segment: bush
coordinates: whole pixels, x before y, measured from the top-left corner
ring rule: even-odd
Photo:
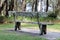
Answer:
[[[54,13],[54,11],[50,11],[49,13],[48,11],[48,16],[46,18],[48,22],[52,22],[56,20],[58,15],[59,14],[55,11]]]
[[[48,17],[53,18],[53,19],[58,17],[57,16],[55,13],[52,13],[48,15]]]
[[[0,23],[4,23],[5,21],[5,17],[4,16],[0,16]]]

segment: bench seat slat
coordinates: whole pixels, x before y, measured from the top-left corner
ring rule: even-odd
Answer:
[[[37,24],[38,24],[38,22],[32,22],[20,21],[15,21],[17,22],[26,23]],[[54,23],[46,22],[39,22],[40,25],[41,24],[50,25]]]

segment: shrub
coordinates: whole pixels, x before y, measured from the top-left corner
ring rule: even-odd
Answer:
[[[4,16],[0,16],[0,23],[4,23],[5,21],[5,17]]]
[[[55,18],[57,18],[57,14],[53,13],[52,13],[47,16],[54,19]]]

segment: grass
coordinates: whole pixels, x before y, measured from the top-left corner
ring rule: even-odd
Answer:
[[[10,23],[6,24],[0,24],[0,28],[13,28],[14,27],[14,23]]]
[[[0,24],[0,29],[2,28],[6,29],[4,28],[14,28],[14,23],[10,23],[6,24]],[[48,28],[53,29],[60,30],[60,25],[58,24],[54,24],[56,25],[48,25],[47,28],[50,29]],[[22,22],[21,27],[38,27],[38,25],[36,24],[27,24],[23,23]]]
[[[60,40],[60,38],[57,38],[57,40]]]
[[[6,24],[0,24],[0,28],[14,28],[15,24],[13,23],[10,23]],[[28,24],[22,23],[21,26],[24,27],[38,27],[38,25],[36,24]]]
[[[53,25],[48,25],[48,28],[53,29],[60,30],[60,24],[57,24]]]
[[[36,24],[30,24],[22,23],[22,25],[20,26],[25,27],[38,27],[38,25]]]
[[[33,36],[25,33],[21,33],[13,31],[9,31],[5,30],[7,27],[8,28],[13,28],[14,26],[14,24],[9,24],[11,23],[7,24],[0,24],[0,32],[0,40],[47,40],[45,38],[38,36]],[[3,29],[5,29],[4,30],[1,30],[1,29]],[[27,26],[26,24],[25,26]]]
[[[40,37],[36,36],[32,36],[22,33],[24,34],[15,32],[4,31],[0,30],[0,40],[45,40],[47,39]]]
[[[14,23],[10,23],[12,24],[9,23],[7,24],[0,24],[0,33],[0,40],[46,40],[48,39],[38,36],[33,36],[28,34],[22,33],[18,33],[14,31],[13,32],[7,31],[5,29],[8,28],[14,28]],[[53,29],[55,29],[60,30],[60,25],[54,24],[56,25],[48,25],[48,28]],[[26,24],[22,23],[22,27],[38,27],[38,25],[36,24]],[[4,29],[5,30],[1,30],[2,29]],[[59,38],[58,40],[60,40]]]

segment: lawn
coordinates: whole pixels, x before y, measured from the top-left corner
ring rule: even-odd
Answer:
[[[14,26],[14,24],[9,24],[11,23],[7,24],[0,24],[0,33],[0,40],[46,40],[46,39],[39,36],[35,36],[24,33],[20,33],[15,31],[9,31],[5,30],[7,27],[8,28],[13,28]],[[2,29],[5,29],[4,30],[1,30]],[[26,24],[25,26],[27,26]],[[23,26],[23,25],[22,24],[22,26]]]
[[[4,28],[13,28],[14,27],[14,23],[9,23],[7,24],[0,24],[0,29],[2,28],[6,29]]]
[[[14,23],[10,23],[6,24],[0,24],[0,29],[5,28],[3,29],[8,28],[14,28]],[[47,25],[48,30],[49,29],[53,29],[60,30],[60,24],[56,24],[54,25]],[[21,27],[37,27],[38,29],[38,25],[36,24],[27,24],[23,23],[22,22]]]
[[[7,31],[5,29],[8,28],[14,28],[14,23],[10,23],[6,24],[0,24],[0,35],[0,40],[48,40],[45,38],[43,38],[39,36],[33,36],[28,34],[15,32],[14,30],[13,32]],[[48,28],[51,29],[55,29],[60,30],[60,25],[56,24],[54,25],[48,25]],[[20,26],[25,27],[38,27],[38,25],[36,24],[28,24],[22,23],[22,25]],[[4,29],[5,30],[1,30],[2,29]]]
[[[60,30],[60,24],[57,24],[53,25],[48,25],[48,29],[53,29]]]
[[[14,28],[15,24],[13,23],[10,23],[6,24],[0,24],[0,28]],[[38,27],[38,25],[36,24],[27,24],[23,23],[22,22],[21,27]]]
[[[41,37],[28,35],[23,33],[24,34],[20,33],[14,32],[5,31],[1,31],[0,29],[0,40],[46,40],[46,39]]]

